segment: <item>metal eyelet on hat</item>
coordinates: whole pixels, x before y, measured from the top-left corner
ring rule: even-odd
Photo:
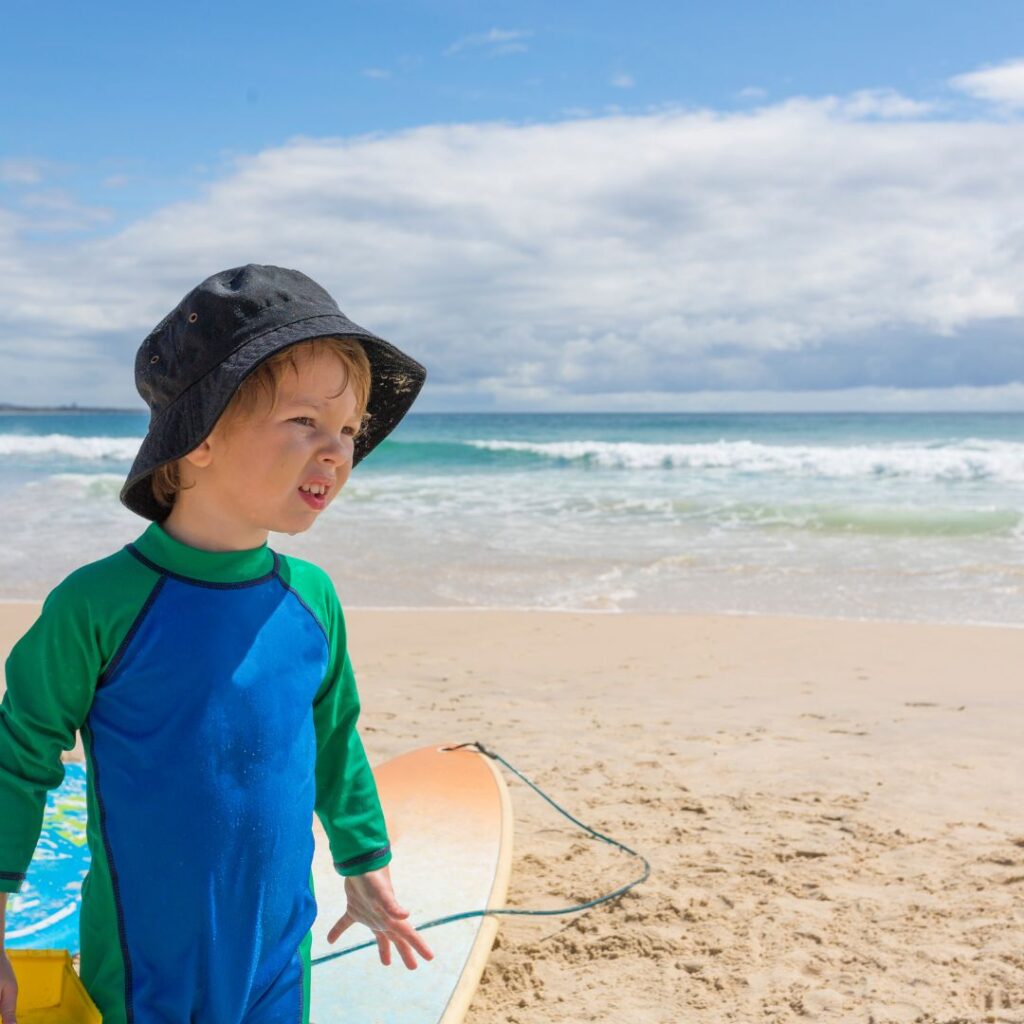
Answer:
[[[189,315],[188,320],[189,323],[195,323],[198,318],[197,314],[194,312]]]
[[[154,363],[158,362],[160,358],[159,355],[154,355],[153,357],[152,355],[150,362]]]

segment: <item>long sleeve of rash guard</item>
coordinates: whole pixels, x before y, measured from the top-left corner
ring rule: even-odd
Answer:
[[[60,751],[74,748],[75,735],[89,711],[100,669],[101,655],[90,628],[88,606],[67,579],[50,592],[36,621],[14,646],[5,663],[6,690],[0,708],[0,892],[20,891],[41,832],[47,791],[61,785],[65,773]]]
[[[317,745],[315,809],[327,835],[336,870],[346,877],[379,869],[391,862],[392,852],[374,778],[356,724],[361,707],[353,669],[347,646],[347,635],[343,612],[332,583],[326,582],[326,614],[330,656],[326,678],[314,700],[313,709]]]

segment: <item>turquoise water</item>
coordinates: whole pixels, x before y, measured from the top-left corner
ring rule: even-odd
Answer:
[[[1024,624],[1024,414],[413,414],[354,473],[342,494],[306,535],[271,534],[271,546],[318,561],[333,574],[344,603],[354,607],[507,607],[561,610],[765,612],[892,620]],[[136,536],[147,524],[119,505],[117,493],[149,422],[145,413],[0,415],[0,508],[6,532],[0,554],[0,598],[39,597],[78,564],[107,553]]]

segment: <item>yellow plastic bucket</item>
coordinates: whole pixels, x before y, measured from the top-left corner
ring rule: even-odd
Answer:
[[[65,949],[9,949],[5,950],[12,966],[18,985],[16,1012],[19,1024],[101,1024],[102,1019],[75,970],[70,953]]]

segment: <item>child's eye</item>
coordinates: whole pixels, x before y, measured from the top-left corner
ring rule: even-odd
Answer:
[[[292,417],[292,419],[297,422],[302,421],[308,421],[311,425],[313,422],[313,418],[306,416]],[[357,432],[356,428],[348,427],[344,427],[342,432],[348,432],[353,435]]]

